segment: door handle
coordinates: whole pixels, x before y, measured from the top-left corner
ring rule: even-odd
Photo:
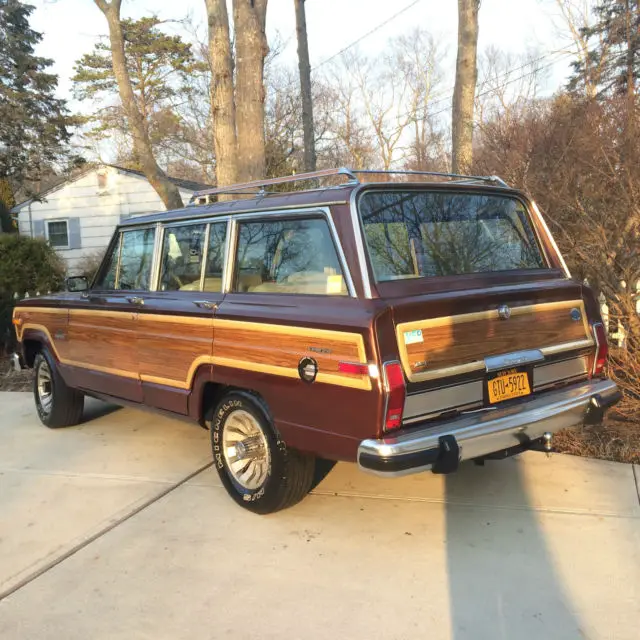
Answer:
[[[134,297],[128,297],[127,300],[129,303],[139,305],[144,305],[144,299],[140,297],[132,296]]]
[[[216,310],[217,310],[219,305],[217,303],[210,301],[204,300],[200,300],[198,301],[194,301],[194,303],[197,307],[215,311]]]

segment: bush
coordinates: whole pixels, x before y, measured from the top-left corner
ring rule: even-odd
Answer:
[[[14,234],[1,234],[0,239],[0,352],[9,350],[13,345],[15,336],[11,321],[13,308],[17,299],[24,297],[27,293],[32,296],[41,293],[59,290],[63,285],[65,274],[64,263],[50,246],[44,241]]]

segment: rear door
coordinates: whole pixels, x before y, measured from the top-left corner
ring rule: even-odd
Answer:
[[[405,425],[456,411],[490,408],[502,402],[513,401],[562,382],[586,377],[594,346],[580,285],[568,279],[555,258],[548,252],[523,200],[507,192],[420,191],[372,192],[361,199],[360,209],[370,261],[377,281],[378,293],[391,304],[394,342],[408,382],[408,391],[403,418]]]
[[[146,404],[181,414],[187,414],[187,404],[192,382],[198,366],[211,362],[215,313],[223,298],[223,278],[227,224],[227,219],[211,223],[194,222],[164,226],[159,255],[157,290],[145,294],[139,310],[137,333],[138,366]]]

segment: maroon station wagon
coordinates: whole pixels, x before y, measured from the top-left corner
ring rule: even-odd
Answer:
[[[621,397],[614,383],[606,377],[607,339],[593,292],[572,278],[535,203],[497,178],[409,172],[386,173],[337,169],[204,191],[187,208],[129,219],[118,227],[94,282],[72,281],[74,291],[22,301],[13,313],[23,365],[35,368],[34,396],[39,417],[48,428],[72,425],[81,421],[84,395],[186,417],[210,429],[214,464],[232,499],[252,512],[267,513],[292,505],[309,493],[317,458],[357,462],[361,469],[385,477],[427,471],[453,473],[461,461],[505,457],[530,448],[551,448],[553,432],[569,426],[602,420],[604,411]],[[313,188],[303,191],[285,190],[300,181],[312,181]]]

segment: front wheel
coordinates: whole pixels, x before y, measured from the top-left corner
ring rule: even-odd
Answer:
[[[42,423],[49,428],[65,427],[75,425],[81,421],[84,405],[84,395],[75,389],[68,387],[62,378],[49,351],[45,348],[36,355],[34,362],[34,397],[38,415]]]
[[[310,490],[313,481],[315,465],[314,457],[289,448],[278,436],[261,404],[250,394],[243,392],[231,392],[224,397],[212,414],[211,435],[214,462],[221,480],[228,493],[239,505],[255,513],[267,514],[292,506],[304,498]]]

